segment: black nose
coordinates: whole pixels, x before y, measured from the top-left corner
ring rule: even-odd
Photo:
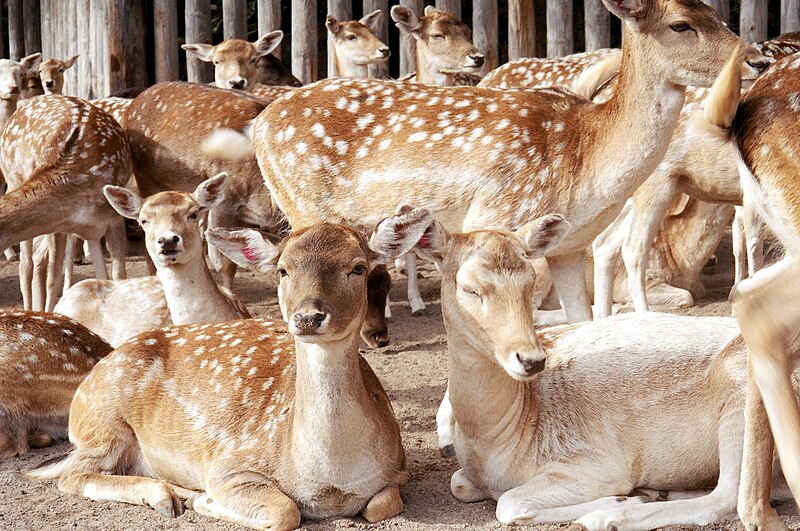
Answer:
[[[545,360],[543,359],[535,360],[523,359],[518,352],[516,355],[517,359],[521,364],[527,375],[532,375],[542,371],[545,365]]]
[[[313,311],[308,313],[298,312],[294,314],[294,319],[296,327],[300,330],[310,332],[315,330],[320,327],[323,321],[327,318],[328,314],[320,311]]]
[[[54,85],[54,81],[50,80],[49,80],[45,82],[45,86],[49,88],[53,87]]]
[[[17,94],[19,93],[19,89],[18,86],[14,85],[9,87],[9,93],[12,94]]]
[[[390,49],[388,47],[386,48],[382,48],[379,50],[381,54],[385,57],[389,57],[391,53]]]
[[[477,55],[470,55],[469,57],[473,60],[475,65],[478,66],[483,66],[483,65],[485,61],[485,57],[481,54]]]
[[[229,84],[231,88],[236,90],[240,90],[244,89],[245,85],[245,80],[231,80],[230,79]]]
[[[747,61],[747,64],[759,72],[763,72],[772,62],[766,59],[761,60]]]
[[[161,245],[162,249],[166,251],[175,250],[177,246],[180,241],[180,236],[176,235],[171,236],[173,237],[160,237],[157,242]]]

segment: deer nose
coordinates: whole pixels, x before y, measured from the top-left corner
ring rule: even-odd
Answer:
[[[239,79],[237,80],[229,80],[228,83],[230,88],[236,90],[241,90],[245,88],[246,82],[244,79]]]
[[[16,85],[13,85],[9,86],[8,90],[10,94],[18,94],[19,92],[19,87]]]
[[[387,47],[386,47],[379,49],[379,51],[384,57],[389,57],[391,54],[391,52],[389,48]]]
[[[328,316],[328,314],[319,310],[312,310],[306,311],[296,312],[293,317],[295,326],[299,331],[307,333],[313,332],[320,328]]]
[[[166,236],[159,237],[158,242],[164,251],[170,251],[176,249],[181,240],[180,236],[176,235]]]
[[[54,85],[55,84],[53,80],[49,80],[45,82],[45,86],[48,88],[52,88]]]
[[[475,65],[479,67],[484,65],[485,59],[485,58],[483,54],[470,54],[469,56],[473,61]]]
[[[545,365],[545,359],[528,359],[521,356],[520,353],[516,353],[516,358],[519,362],[526,374],[526,375],[530,376],[542,371]]]

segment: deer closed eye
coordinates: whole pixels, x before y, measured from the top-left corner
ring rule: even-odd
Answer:
[[[672,31],[679,33],[687,31],[695,31],[688,24],[684,23],[676,23],[669,26]]]

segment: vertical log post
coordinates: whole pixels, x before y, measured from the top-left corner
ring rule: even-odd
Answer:
[[[531,57],[535,56],[536,47],[534,2],[529,0],[509,0],[509,12],[508,45],[509,61],[524,57]]]
[[[436,8],[442,11],[446,11],[452,14],[461,19],[461,0],[436,0],[435,5]]]
[[[767,2],[763,0],[741,0],[740,17],[740,36],[747,42],[756,42],[766,40],[767,36]]]
[[[351,0],[327,0],[327,11],[326,15],[332,15],[337,18],[340,22],[344,21],[348,21],[353,18],[352,11],[352,4]],[[327,77],[331,78],[339,75],[335,61],[334,44],[333,38],[326,28],[327,48]]]
[[[603,4],[601,0],[584,0],[585,26],[585,33],[586,51],[591,51],[610,47],[610,13]]]
[[[99,42],[107,42],[108,52],[107,93],[112,94],[124,88],[125,88],[125,52],[124,43],[125,35],[124,30],[126,25],[124,20],[126,0],[109,0],[106,5],[107,13],[106,27],[104,29],[105,39]]]
[[[186,0],[185,15],[185,39],[187,44],[212,44],[210,17],[210,0]],[[187,54],[186,58],[187,76],[188,81],[192,82],[207,83],[213,80],[212,68],[210,64],[202,61],[192,54]]]
[[[784,33],[800,31],[800,0],[782,0],[781,9],[781,33]]]
[[[572,4],[571,0],[547,0],[546,6],[547,32],[547,57],[559,57],[573,53],[572,12]]]
[[[365,15],[379,9],[381,12],[381,17],[377,24],[377,27],[371,28],[375,33],[376,37],[388,46],[388,21],[390,18],[388,0],[363,0],[363,14]],[[388,78],[388,61],[379,63],[369,65],[368,69],[370,78]]]
[[[22,0],[8,0],[8,7],[9,44],[9,53],[11,59],[17,61],[25,55],[24,27],[23,14],[23,7]]]
[[[247,39],[247,0],[223,0],[223,31],[224,39]]]
[[[40,0],[23,0],[24,31],[25,51],[25,55],[29,55],[33,53],[42,51],[41,32]]]
[[[292,74],[306,84],[316,81],[318,76],[317,38],[318,38],[316,14],[316,0],[292,0]]]
[[[498,66],[498,4],[497,0],[474,0],[473,7],[473,41],[476,47],[485,57],[485,63],[481,71],[482,75]]]
[[[154,35],[155,57],[155,81],[159,82],[175,80],[179,78],[178,63],[178,47],[177,0],[154,0]]]
[[[400,60],[399,73],[401,77],[415,71],[416,67],[416,42],[413,36],[406,33],[400,32]],[[422,16],[424,8],[424,0],[400,0],[400,5],[406,7],[412,11],[418,16]],[[390,14],[387,13],[387,17],[391,19]]]
[[[272,31],[281,29],[281,4],[280,0],[257,0],[258,35],[260,37]],[[276,57],[281,58],[281,43],[272,52]]]
[[[74,94],[85,99],[90,99],[95,97],[92,70],[93,58],[91,54],[91,0],[77,0],[77,36],[78,52],[80,56],[74,68],[78,76],[78,85]]]

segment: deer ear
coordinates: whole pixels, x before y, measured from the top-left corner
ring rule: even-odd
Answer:
[[[42,56],[40,52],[38,52],[33,54],[26,56],[20,59],[20,63],[22,67],[22,74],[25,75],[29,74],[34,73],[39,66],[41,62]]]
[[[602,0],[608,10],[622,20],[631,21],[633,22],[646,15],[652,0]]]
[[[142,206],[142,201],[140,196],[135,192],[126,188],[112,185],[107,185],[103,187],[103,192],[108,202],[118,213],[124,217],[132,219],[137,219]]]
[[[207,62],[211,62],[213,54],[213,46],[208,44],[184,44],[180,47],[187,52],[196,56],[201,60]]]
[[[199,184],[194,193],[195,200],[204,208],[211,209],[220,203],[224,198],[224,191],[227,185],[228,173],[222,172]]]
[[[64,68],[65,70],[71,68],[76,62],[79,57],[79,55],[75,55],[71,57],[64,61]]]
[[[360,21],[363,24],[369,28],[374,31],[374,29],[379,21],[381,16],[381,11],[382,10],[378,9],[364,16]]]
[[[284,33],[280,30],[276,30],[266,34],[253,43],[259,55],[261,56],[269,54],[278,46],[284,37]]]
[[[267,240],[258,232],[252,229],[237,230],[233,231],[228,229],[216,227],[206,230],[206,239],[221,252],[239,266],[260,271],[265,273],[274,272],[280,253],[280,248]]]
[[[528,258],[537,258],[545,255],[549,252],[556,248],[571,228],[571,224],[564,219],[563,216],[556,214],[551,214],[539,218],[523,226],[516,231],[516,235],[521,238],[527,249]]]
[[[326,19],[326,26],[329,32],[333,35],[339,32],[340,26],[338,19],[334,16],[329,14]]]
[[[446,12],[441,10],[440,10],[431,5],[429,5],[425,7],[424,12],[424,16],[428,16],[436,14],[442,14]]]
[[[451,240],[451,236],[439,222],[434,220],[427,229],[414,248],[415,253],[423,258],[434,262],[437,266],[441,265],[447,253]]]
[[[393,216],[385,219],[379,223],[369,241],[369,247],[376,255],[376,263],[385,263],[405,254],[414,248],[414,247],[424,235],[427,228],[434,221],[427,209],[414,209],[409,212]]]
[[[397,5],[392,7],[390,13],[392,20],[396,23],[396,27],[402,31],[418,37],[421,26],[421,22],[415,13],[411,9]]]

